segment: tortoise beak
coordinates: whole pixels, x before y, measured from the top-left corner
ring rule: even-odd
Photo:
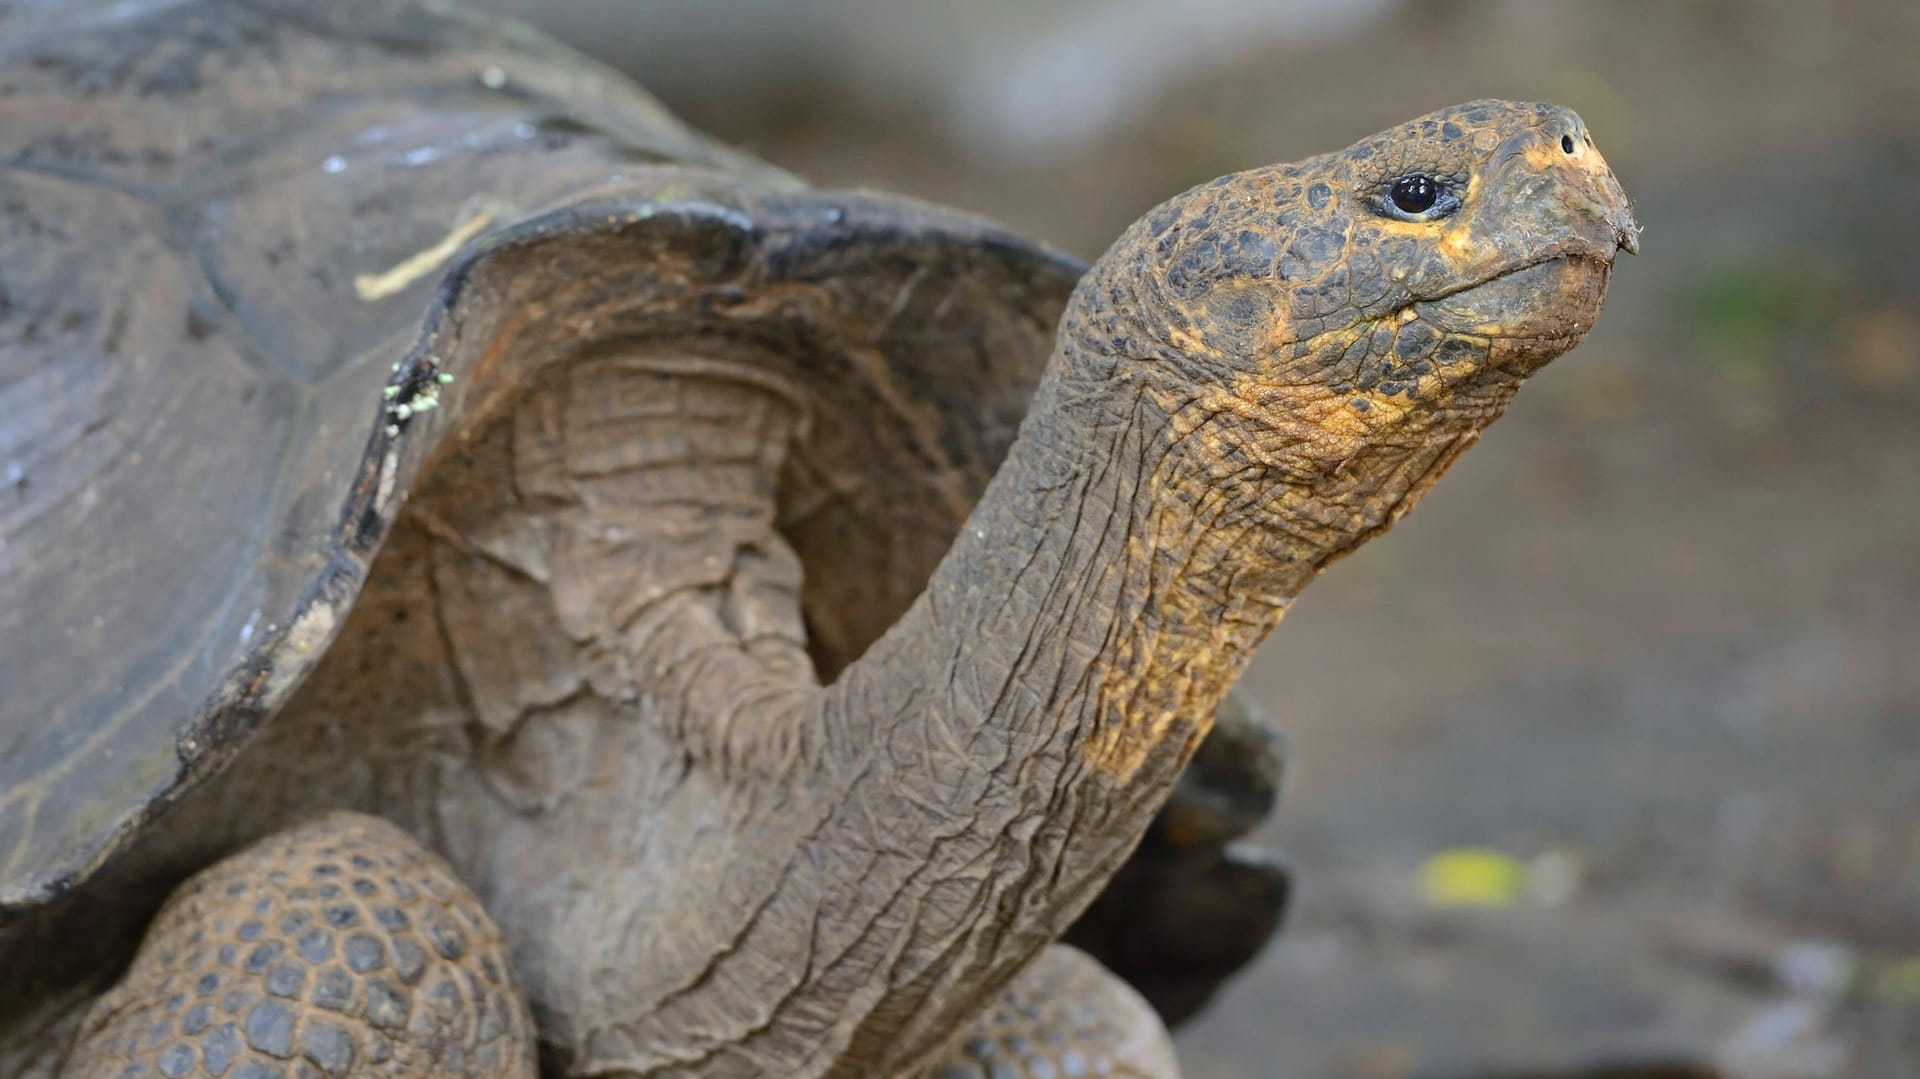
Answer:
[[[1642,230],[1636,218],[1632,200],[1604,162],[1592,161],[1588,171],[1576,181],[1576,193],[1570,196],[1575,219],[1587,219],[1587,234],[1601,243],[1611,240],[1609,255],[1620,249],[1632,256],[1639,253],[1639,237]]]
[[[1637,255],[1639,251],[1639,235],[1642,229],[1635,217],[1631,203],[1623,195],[1604,217],[1614,230],[1618,248],[1631,255]]]
[[[1589,145],[1582,165],[1584,174],[1581,185],[1592,202],[1589,210],[1601,219],[1610,230],[1617,249],[1632,255],[1639,254],[1639,237],[1642,230],[1634,212],[1633,202],[1597,150]]]

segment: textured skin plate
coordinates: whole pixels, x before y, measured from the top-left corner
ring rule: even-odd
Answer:
[[[450,866],[387,821],[338,812],[280,833],[201,872],[178,891],[155,918],[152,932],[123,979],[91,1009],[61,1074],[66,1079],[160,1075],[164,1079],[260,1076],[342,1077],[378,1075],[386,1079],[529,1079],[536,1075],[534,1024],[499,930]]]
[[[301,680],[328,644],[408,490],[441,441],[505,406],[542,356],[529,333],[571,334],[598,317],[659,340],[716,335],[789,355],[819,402],[787,523],[807,566],[809,610],[835,610],[813,626],[823,665],[843,663],[907,603],[1004,453],[1051,342],[1052,324],[1081,266],[974,219],[894,198],[819,192],[692,134],[631,84],[520,32],[377,0],[322,4],[260,2],[75,5],[21,19],[0,51],[0,457],[0,924],[44,904],[96,873],[167,802],[222,765]],[[440,412],[391,426],[381,391],[390,378],[408,395],[449,374]]]

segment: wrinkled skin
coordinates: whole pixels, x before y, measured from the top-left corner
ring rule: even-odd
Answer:
[[[1059,329],[1058,348],[1008,458],[917,603],[831,685],[814,680],[799,609],[800,567],[776,525],[781,468],[806,409],[750,356],[679,352],[580,356],[457,452],[416,496],[326,662],[258,745],[168,822],[198,836],[311,810],[287,769],[344,739],[364,766],[325,798],[371,805],[440,849],[497,923],[531,1001],[547,1071],[560,1075],[896,1075],[931,1066],[1088,904],[1139,841],[1251,653],[1313,575],[1402,516],[1539,367],[1576,344],[1597,318],[1616,250],[1637,243],[1628,201],[1574,114],[1548,106],[1485,102],[1444,110],[1325,156],[1230,176],[1175,197],[1128,230],[1080,284]],[[446,735],[432,677],[383,681],[378,715],[367,715],[362,671],[411,647],[392,613],[413,601],[465,612],[436,646],[467,679],[536,654],[552,693],[481,743],[476,763],[388,751]],[[1396,220],[1382,203],[1394,179],[1415,174],[1441,178],[1459,198],[1458,211],[1426,221]]]
[[[819,698],[817,731],[878,732],[931,724],[938,735],[1010,763],[957,790],[968,827],[989,867],[979,887],[1001,909],[1078,911],[1118,865],[1194,750],[1222,696],[1290,602],[1321,568],[1394,523],[1498,414],[1526,376],[1576,344],[1597,319],[1615,252],[1638,241],[1628,201],[1574,113],[1546,106],[1475,103],[1411,122],[1332,155],[1231,176],[1178,196],[1129,229],[1080,284],[1062,322],[1060,345],[1011,454],[920,601],[868,655]],[[909,929],[907,954],[966,954],[942,970],[940,990],[914,998],[892,1045],[932,1042],[972,976],[1002,982],[1063,923],[926,918]],[[1452,178],[1462,207],[1431,223],[1390,220],[1374,210],[1384,184],[1410,172]],[[950,825],[952,817],[905,807],[893,843]],[[929,754],[893,762],[936,777],[950,768]]]
[[[1144,996],[1167,1025],[1178,1024],[1194,1015],[1256,953],[1248,944],[1269,941],[1279,929],[1292,899],[1292,877],[1286,862],[1274,852],[1244,840],[1278,804],[1287,748],[1278,726],[1243,692],[1235,691],[1216,712],[1214,724],[1137,849],[1068,932],[1065,941],[1091,953]]]

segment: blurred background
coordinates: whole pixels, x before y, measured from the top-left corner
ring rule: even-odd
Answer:
[[[1579,109],[1639,206],[1645,253],[1620,267],[1602,324],[1579,351],[1550,368],[1407,522],[1332,572],[1297,604],[1247,681],[1292,735],[1296,755],[1284,806],[1264,837],[1292,852],[1302,885],[1294,919],[1273,947],[1179,1037],[1189,1075],[1401,1079],[1671,1077],[1912,1079],[1920,1069],[1920,5],[1910,0],[1424,0],[979,0],[966,4],[872,0],[466,1],[519,15],[629,71],[699,127],[822,184],[884,187],[979,211],[1087,258],[1164,196],[1227,171],[1323,151],[1444,104],[1488,95],[1557,101]]]

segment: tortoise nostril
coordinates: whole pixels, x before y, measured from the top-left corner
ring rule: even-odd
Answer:
[[[1575,152],[1575,144],[1571,134],[1563,134],[1560,141],[1561,147],[1564,153],[1572,156]]]

